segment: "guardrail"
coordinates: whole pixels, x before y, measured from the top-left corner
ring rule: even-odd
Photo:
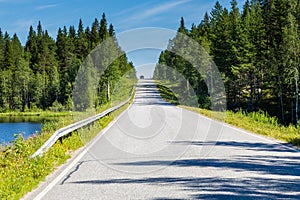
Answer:
[[[49,150],[49,148],[53,146],[57,140],[58,140],[62,137],[69,134],[74,131],[87,125],[99,119],[116,110],[128,103],[131,100],[134,89],[132,89],[131,97],[129,99],[124,102],[105,111],[101,113],[83,120],[67,126],[58,130],[41,146],[31,157],[32,158],[43,155],[45,152]]]

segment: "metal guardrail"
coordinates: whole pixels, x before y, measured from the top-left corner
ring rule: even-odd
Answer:
[[[62,137],[69,134],[74,131],[87,125],[99,119],[116,110],[128,103],[131,100],[132,96],[134,90],[132,89],[131,97],[127,100],[126,101],[103,112],[94,116],[88,118],[75,123],[62,128],[58,130],[41,146],[31,157],[32,158],[43,155],[43,154],[49,150],[49,148],[53,146],[57,140],[58,140]]]

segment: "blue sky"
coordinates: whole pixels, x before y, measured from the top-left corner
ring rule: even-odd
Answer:
[[[84,26],[90,26],[95,18],[101,18],[102,13],[105,12],[108,22],[113,24],[117,34],[134,28],[151,27],[157,27],[177,30],[179,23],[180,17],[184,17],[187,26],[189,29],[192,23],[198,24],[203,18],[205,11],[210,12],[216,1],[206,0],[169,0],[165,1],[159,0],[150,0],[146,1],[138,0],[119,0],[115,1],[109,0],[33,0],[0,0],[0,27],[4,33],[6,30],[11,36],[16,32],[22,43],[25,44],[30,24],[35,27],[40,19],[44,29],[47,29],[50,35],[55,38],[59,27],[74,25],[77,27],[80,17],[83,20]],[[137,65],[149,64],[148,60],[143,62],[134,60],[134,56],[132,56],[132,61]],[[221,5],[228,7],[230,0],[220,0]],[[151,59],[157,59],[157,51],[156,50]],[[240,7],[245,0],[238,0]]]

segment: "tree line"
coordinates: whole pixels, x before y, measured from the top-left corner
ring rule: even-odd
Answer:
[[[56,40],[50,37],[47,30],[44,30],[40,21],[35,30],[31,25],[25,46],[22,45],[15,33],[11,38],[7,32],[3,34],[0,28],[0,112],[13,111],[21,111],[41,109],[45,110],[58,107],[62,110],[70,110],[73,108],[72,93],[78,71],[81,65],[90,52],[102,42],[109,38],[113,38],[115,48],[111,50],[122,52],[116,41],[114,28],[112,24],[108,25],[104,12],[100,21],[96,18],[91,27],[84,27],[80,18],[77,30],[74,26],[58,28]],[[133,64],[128,62],[126,55],[123,52],[102,75],[102,79],[111,79],[110,83],[103,81],[98,83],[97,87],[102,89],[96,94],[98,101],[93,103],[99,105],[108,102],[110,94],[104,93],[105,88],[109,87],[113,88],[118,79],[128,71],[134,69]]]
[[[262,110],[281,119],[282,123],[298,123],[299,73],[300,41],[299,31],[300,19],[300,0],[246,0],[242,10],[240,10],[236,0],[231,0],[231,7],[229,10],[217,1],[210,13],[206,13],[203,20],[197,25],[193,24],[189,31],[185,26],[183,17],[178,32],[186,35],[198,42],[208,53],[218,67],[223,79],[226,91],[227,108],[231,110],[241,110],[249,112]],[[168,74],[168,68],[162,66],[167,65],[181,73],[189,81],[197,95],[199,106],[205,108],[209,108],[210,102],[209,94],[203,78],[196,73],[192,73],[191,65],[177,55],[172,53],[172,49],[176,48],[178,35],[170,42],[167,50],[161,53],[159,61],[154,73],[154,78],[163,80],[176,81],[176,76]],[[193,51],[189,51],[192,57]]]

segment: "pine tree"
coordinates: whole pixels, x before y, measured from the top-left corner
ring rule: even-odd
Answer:
[[[285,89],[286,87],[284,81],[283,72],[284,70],[282,60],[282,56],[280,52],[280,46],[283,41],[283,29],[286,22],[287,11],[285,1],[283,0],[270,0],[264,3],[264,11],[266,31],[266,37],[267,53],[266,51],[267,58],[267,62],[266,64],[270,70],[268,74],[268,85],[271,89],[272,95],[278,98],[280,109],[281,117],[281,121],[285,123],[285,107],[284,103],[286,90]]]
[[[107,29],[107,22],[106,17],[104,12],[102,15],[102,17],[100,23],[99,31],[99,35],[101,42],[105,40],[109,35],[109,33]]]
[[[235,76],[236,80],[239,83],[238,87],[239,93],[239,100],[240,104],[244,104],[244,107],[250,111],[254,111],[254,104],[255,82],[256,77],[254,59],[255,61],[255,48],[251,37],[253,33],[252,21],[253,21],[251,14],[249,1],[246,1],[242,15],[240,26],[240,31],[238,39],[235,44],[236,44],[238,52],[237,53],[237,65],[232,67],[232,71]]]
[[[98,30],[99,30],[99,23],[97,18],[96,18],[92,25],[91,34],[91,39],[90,37],[91,43],[91,49],[94,49],[100,42],[101,38],[100,38]]]
[[[10,39],[6,39],[5,42],[4,57],[3,68],[6,70],[13,70],[14,66],[14,59],[12,46],[11,41]]]
[[[4,60],[4,51],[5,43],[2,31],[1,30],[0,28],[0,70],[2,69]]]
[[[23,58],[25,56],[21,56],[17,63],[16,64],[16,69],[14,73],[15,87],[14,92],[16,96],[17,108],[15,109],[18,109],[22,111],[24,111],[30,107],[30,103],[29,99],[30,89],[31,80],[33,76],[32,72],[29,66],[29,61]]]
[[[112,24],[110,24],[109,27],[109,31],[108,32],[110,37],[115,37],[115,32],[114,28]]]
[[[38,46],[36,33],[33,28],[34,27],[30,26],[29,34],[27,40],[25,48],[26,53],[27,51],[26,55],[29,56],[30,64],[30,66],[34,73],[38,72],[37,71],[36,67],[35,67],[37,62],[38,56]]]
[[[84,31],[84,29],[83,24],[81,19],[80,19],[78,27],[77,36],[75,42],[75,51],[77,58],[83,61],[84,58],[88,55],[89,49],[89,44],[88,39]]]
[[[222,20],[223,13],[224,9],[223,8],[219,2],[220,1],[217,1],[214,7],[210,13],[211,17],[210,21],[211,21],[213,31],[216,32],[219,27]]]
[[[266,42],[267,44],[266,30],[264,20],[263,12],[261,4],[258,0],[254,0],[251,4],[251,21],[250,34],[251,40],[254,46],[255,55],[254,59],[256,75],[257,80],[256,81],[256,87],[255,91],[256,99],[257,106],[261,109],[262,100],[266,98],[262,95],[265,93],[266,84],[264,83],[266,82],[265,78],[268,73],[267,60],[267,51]]]
[[[282,55],[283,59],[283,63],[286,74],[285,80],[290,84],[294,85],[295,86],[290,88],[295,88],[295,123],[297,126],[298,122],[298,116],[299,108],[298,110],[299,104],[298,102],[299,98],[299,72],[300,50],[300,44],[299,27],[296,18],[293,14],[294,12],[295,14],[296,5],[292,3],[287,19],[287,24],[283,32]]]

